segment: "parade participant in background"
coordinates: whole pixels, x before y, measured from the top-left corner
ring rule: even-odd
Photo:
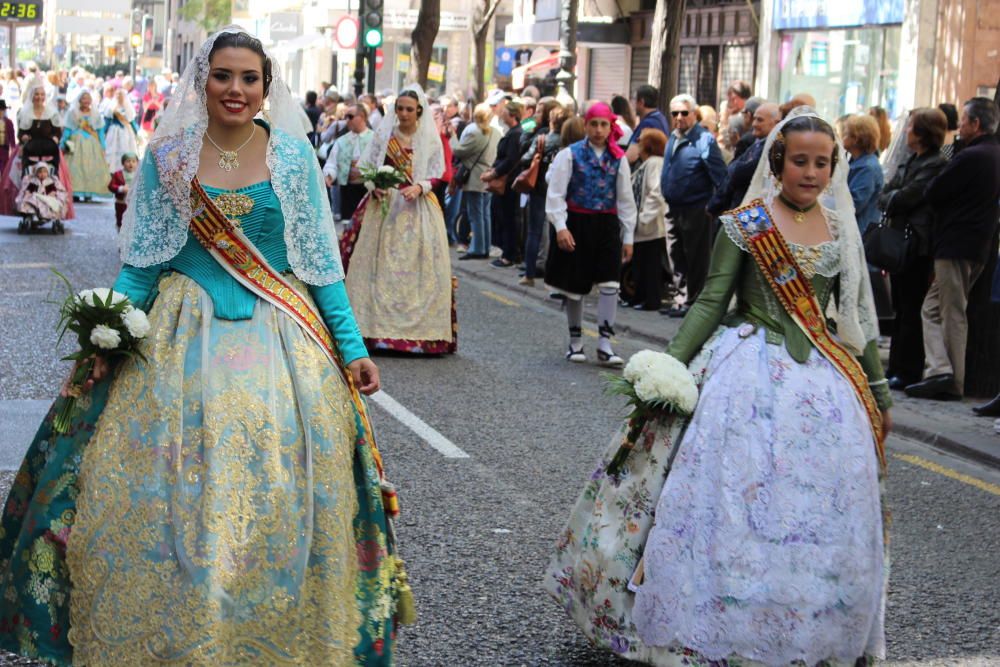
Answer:
[[[640,160],[632,173],[632,187],[637,209],[637,222],[635,232],[632,265],[635,290],[632,300],[627,304],[638,310],[657,311],[661,308],[664,281],[663,266],[666,255],[666,234],[665,219],[667,207],[660,191],[660,180],[667,137],[663,133],[648,127],[640,138]]]
[[[714,227],[714,222],[706,212],[706,206],[717,188],[721,186],[726,174],[726,167],[719,147],[713,136],[698,123],[695,118],[696,102],[690,95],[678,95],[670,101],[670,111],[674,127],[669,139],[664,159],[660,189],[669,208],[671,243],[671,261],[679,302],[664,312],[672,317],[682,317],[693,303],[704,284],[709,264]]]
[[[12,120],[8,118],[7,111],[8,108],[5,99],[0,99],[0,135],[0,172],[1,173],[5,172],[6,168],[16,144],[16,131]]]
[[[135,117],[133,108],[124,89],[120,87],[115,93],[114,102],[105,106],[105,112],[106,132],[105,130],[107,168],[109,173],[117,170],[121,163],[121,156],[127,153],[138,153],[137,138],[132,124]]]
[[[466,253],[460,256],[458,260],[488,259],[492,236],[489,209],[490,196],[485,190],[486,184],[480,177],[496,159],[497,147],[501,139],[500,133],[491,126],[492,113],[486,104],[480,104],[474,110],[473,121],[461,135],[461,140],[452,139],[454,156],[461,162],[459,172],[466,181],[456,185],[462,189],[461,195],[471,234],[470,244]]]
[[[967,310],[969,293],[986,264],[1000,213],[1000,146],[995,135],[1000,121],[1000,111],[992,99],[976,96],[965,103],[959,125],[959,134],[964,146],[928,185],[924,195],[937,214],[931,231],[934,277],[921,310],[926,363],[923,381],[906,387],[907,395],[918,398],[958,399],[964,392],[968,321]]]
[[[142,115],[140,125],[140,134],[144,145],[149,141],[156,127],[158,117],[162,110],[164,99],[163,95],[158,91],[158,85],[155,79],[148,81],[147,89],[142,98]]]
[[[885,654],[884,619],[888,565],[880,487],[891,400],[879,362],[877,321],[863,249],[847,184],[846,156],[829,125],[805,108],[772,130],[743,207],[722,217],[725,230],[716,237],[709,280],[666,352],[690,369],[658,381],[700,389],[685,412],[648,420],[625,459],[618,459],[622,437],[617,436],[577,502],[547,573],[545,586],[592,641],[629,658],[664,667],[716,664],[867,664]],[[821,314],[835,311],[837,338],[832,337]],[[617,459],[620,466],[608,474],[608,462]],[[836,305],[827,311],[836,285]]]
[[[848,182],[855,207],[855,216],[862,234],[870,225],[879,221],[881,215],[876,203],[884,185],[884,175],[878,159],[878,151],[880,132],[877,121],[872,116],[860,114],[852,114],[845,119],[842,140],[844,147],[850,155]]]
[[[927,186],[946,165],[947,160],[941,153],[947,126],[945,114],[939,110],[925,107],[912,110],[905,131],[906,142],[913,154],[897,171],[878,199],[879,207],[888,218],[890,227],[913,235],[913,252],[902,271],[893,274],[890,282],[894,317],[887,373],[890,389],[901,389],[920,380],[924,370],[924,352],[920,311],[933,277],[933,260],[931,256],[931,235],[935,214],[925,196]]]
[[[66,212],[67,194],[65,189],[58,179],[54,177],[47,162],[40,162],[34,164],[29,168],[29,172],[22,180],[22,184],[16,200],[16,205],[18,213],[35,215],[44,220],[62,220]]]
[[[605,103],[590,105],[585,117],[587,138],[570,145],[557,154],[550,168],[545,216],[556,231],[557,246],[550,249],[545,271],[545,284],[564,295],[569,329],[569,342],[566,359],[573,362],[586,362],[582,340],[583,299],[596,286],[599,292],[597,310],[599,339],[597,349],[598,360],[604,365],[621,366],[624,360],[614,352],[611,343],[616,317],[621,264],[631,260],[636,219],[636,209],[628,160],[618,145],[616,116]]]
[[[108,185],[108,190],[115,196],[115,213],[117,230],[121,229],[124,214],[127,208],[127,195],[134,182],[138,165],[138,156],[134,153],[124,153],[121,158],[122,168],[114,173]]]
[[[385,666],[392,664],[395,562],[380,490],[381,466],[362,397],[379,390],[378,368],[368,359],[348,302],[321,175],[305,134],[303,113],[258,40],[233,27],[211,36],[192,60],[140,166],[119,240],[125,265],[114,287],[149,313],[150,334],[139,344],[144,359],[94,365],[86,407],[63,436],[52,431],[52,413],[42,424],[5,506],[0,555],[0,643],[4,648],[62,664],[359,664]],[[48,560],[42,570],[30,563],[43,549]],[[253,121],[266,104],[269,122]],[[228,245],[212,244],[219,234],[231,239]],[[225,253],[236,245],[244,249],[238,257]]]
[[[359,328],[369,348],[421,354],[453,353],[456,349],[455,297],[442,210],[431,190],[431,181],[445,172],[444,156],[438,134],[424,92],[418,84],[411,84],[401,91],[395,101],[394,114],[381,121],[361,163],[363,169],[377,169],[387,165],[405,174],[406,183],[387,191],[376,189],[363,202],[341,241],[341,249],[347,271],[346,286],[357,315]]]
[[[67,152],[67,159],[74,189],[74,197],[82,198],[87,201],[94,197],[106,196],[107,178],[107,163],[103,147],[103,139],[104,119],[93,105],[91,94],[84,89],[79,95],[72,109],[66,114],[62,142],[63,149]]]
[[[344,118],[349,131],[336,140],[328,155],[323,171],[328,187],[339,188],[340,218],[345,221],[350,220],[358,207],[366,192],[361,174],[359,170],[360,163],[375,134],[367,125],[367,109],[362,104],[355,104],[348,108]]]

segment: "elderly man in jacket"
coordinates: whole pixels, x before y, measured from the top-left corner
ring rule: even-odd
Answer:
[[[781,119],[781,113],[777,104],[765,102],[757,106],[754,111],[751,130],[754,141],[744,153],[735,159],[728,165],[726,179],[709,202],[708,211],[713,217],[717,217],[725,211],[739,207],[749,187],[762,153],[768,135]]]
[[[1000,145],[995,135],[1000,121],[1000,111],[992,100],[978,96],[965,103],[959,126],[959,134],[965,146],[928,186],[925,197],[937,214],[932,230],[932,248],[934,260],[934,279],[924,301],[921,313],[925,355],[924,381],[905,387],[907,395],[919,398],[956,399],[963,395],[968,322],[966,314],[969,292],[984,268],[1000,214]]]
[[[682,317],[695,301],[703,286],[707,275],[714,225],[706,210],[706,206],[717,188],[721,186],[726,176],[726,166],[714,137],[698,123],[695,113],[697,106],[695,99],[688,95],[678,95],[670,101],[670,113],[674,129],[668,141],[661,179],[661,191],[669,207],[670,231],[670,257],[679,294],[683,295],[684,301],[662,312],[673,317]]]

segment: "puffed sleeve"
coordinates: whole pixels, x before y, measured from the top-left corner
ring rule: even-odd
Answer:
[[[547,180],[548,186],[545,206],[546,218],[557,232],[566,229],[567,213],[567,206],[566,197],[573,167],[572,152],[566,147],[556,154],[547,173]]]
[[[364,358],[369,356],[360,331],[352,311],[343,280],[331,284],[322,286],[309,286],[309,291],[319,310],[327,326],[333,335],[345,364],[348,364],[360,358]]]
[[[152,305],[154,291],[158,278],[165,268],[164,263],[141,268],[126,264],[122,268],[113,286],[115,291],[125,294],[134,306],[147,312]]]

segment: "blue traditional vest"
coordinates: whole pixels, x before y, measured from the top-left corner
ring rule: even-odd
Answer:
[[[573,171],[567,191],[567,208],[571,211],[581,213],[617,213],[617,182],[620,160],[615,158],[607,148],[599,158],[586,138],[569,146],[573,160]]]

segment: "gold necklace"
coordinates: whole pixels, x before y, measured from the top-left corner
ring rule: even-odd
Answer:
[[[219,160],[218,164],[219,168],[227,172],[231,171],[239,168],[240,164],[238,160],[238,152],[247,146],[254,137],[256,129],[256,124],[251,122],[252,128],[250,135],[246,141],[236,149],[231,151],[222,148],[211,138],[206,129],[205,136],[209,141],[219,152]]]
[[[782,194],[784,193],[779,193],[778,196],[779,200],[788,208],[793,212],[793,218],[796,223],[800,224],[805,221],[805,215],[817,205],[818,200],[806,207],[801,207],[791,201]]]

